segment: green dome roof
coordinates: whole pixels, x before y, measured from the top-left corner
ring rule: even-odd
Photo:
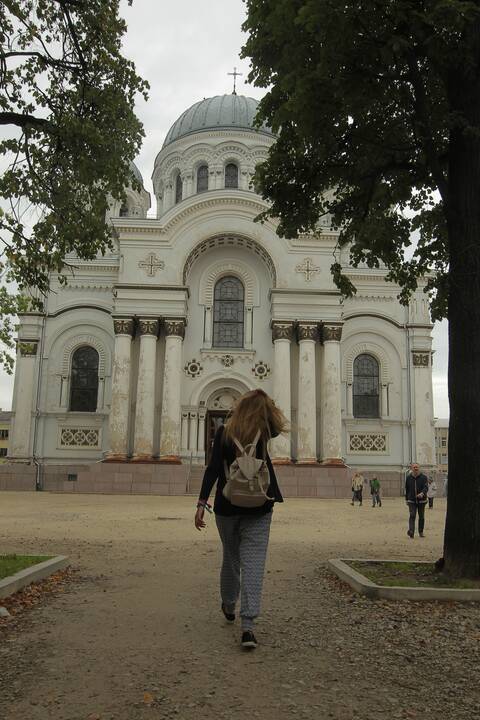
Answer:
[[[258,130],[253,126],[258,106],[258,101],[249,97],[230,94],[205,99],[196,103],[189,108],[177,119],[168,132],[163,145],[164,147],[177,140],[190,134],[206,131],[237,128],[251,130],[265,134],[272,135],[272,131],[266,126],[262,126]]]

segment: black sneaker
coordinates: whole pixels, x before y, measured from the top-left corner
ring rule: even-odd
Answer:
[[[423,532],[420,532],[419,535],[419,537],[424,538],[425,536]]]
[[[411,538],[413,539],[414,535],[410,530],[408,532],[407,530],[407,535]]]
[[[226,612],[225,606],[222,602],[221,609],[227,622],[232,623],[234,622],[236,617],[234,613],[230,613]]]
[[[241,643],[243,648],[250,649],[255,649],[257,646],[257,641],[252,631],[245,631],[242,635]]]

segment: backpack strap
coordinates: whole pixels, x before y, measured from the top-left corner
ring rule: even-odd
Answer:
[[[248,454],[250,457],[254,457],[256,450],[257,444],[260,438],[261,432],[259,428],[252,443]]]
[[[234,443],[237,447],[243,456],[244,455],[246,454],[246,451],[237,438],[233,437],[232,439]]]

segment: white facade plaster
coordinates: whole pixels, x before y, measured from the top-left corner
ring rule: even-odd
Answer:
[[[277,458],[310,461],[342,457],[351,466],[402,469],[413,459],[427,465],[434,460],[431,367],[413,367],[412,350],[431,350],[431,327],[426,300],[420,287],[407,310],[397,302],[398,287],[385,281],[386,269],[348,268],[348,250],[342,249],[341,259],[358,292],[343,302],[329,271],[338,236],[325,218],[320,237],[302,236],[293,240],[277,237],[275,222],[255,223],[255,217],[267,207],[249,185],[256,164],[266,158],[274,137],[242,128],[213,128],[181,137],[160,150],[154,164],[153,181],[158,218],[147,218],[149,193],[127,189],[127,217],[119,217],[120,207],[112,204],[108,218],[116,229],[113,251],[88,263],[69,256],[68,285],[62,288],[54,277],[48,303],[42,357],[18,359],[13,404],[13,455],[31,457],[36,436],[36,455],[45,463],[97,461],[109,453],[188,458],[204,463],[208,415],[219,398],[233,398],[258,386],[273,396],[292,423],[292,434],[272,443],[272,452]],[[229,273],[240,279],[245,287],[244,342],[241,348],[213,348],[214,290],[217,280]],[[96,347],[100,360],[97,409],[91,413],[72,413],[69,409],[72,352],[81,343]],[[380,368],[380,411],[378,419],[353,417],[353,361],[361,352],[375,356]],[[343,324],[342,342],[272,340],[271,322]],[[160,340],[150,335],[114,336],[112,317],[160,320]],[[79,429],[78,438],[92,428],[91,446],[65,447],[58,441],[63,428]],[[40,338],[41,317],[21,316],[19,338]],[[164,320],[185,318],[185,338],[165,335]],[[224,188],[224,171],[230,161],[238,166],[239,188]],[[197,169],[203,162],[209,166],[209,190],[196,194]],[[386,451],[366,453],[373,436],[386,435]],[[175,204],[175,179],[179,172],[182,179],[182,201]],[[256,363],[264,363],[269,371],[263,380],[253,373]],[[184,373],[184,366],[194,360],[201,366],[195,376]],[[37,381],[39,385],[38,416],[35,412]],[[15,427],[21,426],[22,432],[15,440]]]

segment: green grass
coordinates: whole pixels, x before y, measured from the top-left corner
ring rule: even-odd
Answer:
[[[3,579],[33,565],[43,562],[52,556],[33,556],[11,555],[0,555],[0,579]]]
[[[433,563],[397,562],[351,561],[347,563],[354,569],[359,572],[378,585],[387,586],[416,587],[450,588],[465,589],[480,589],[480,580],[453,578],[445,575],[441,572],[437,572]]]

